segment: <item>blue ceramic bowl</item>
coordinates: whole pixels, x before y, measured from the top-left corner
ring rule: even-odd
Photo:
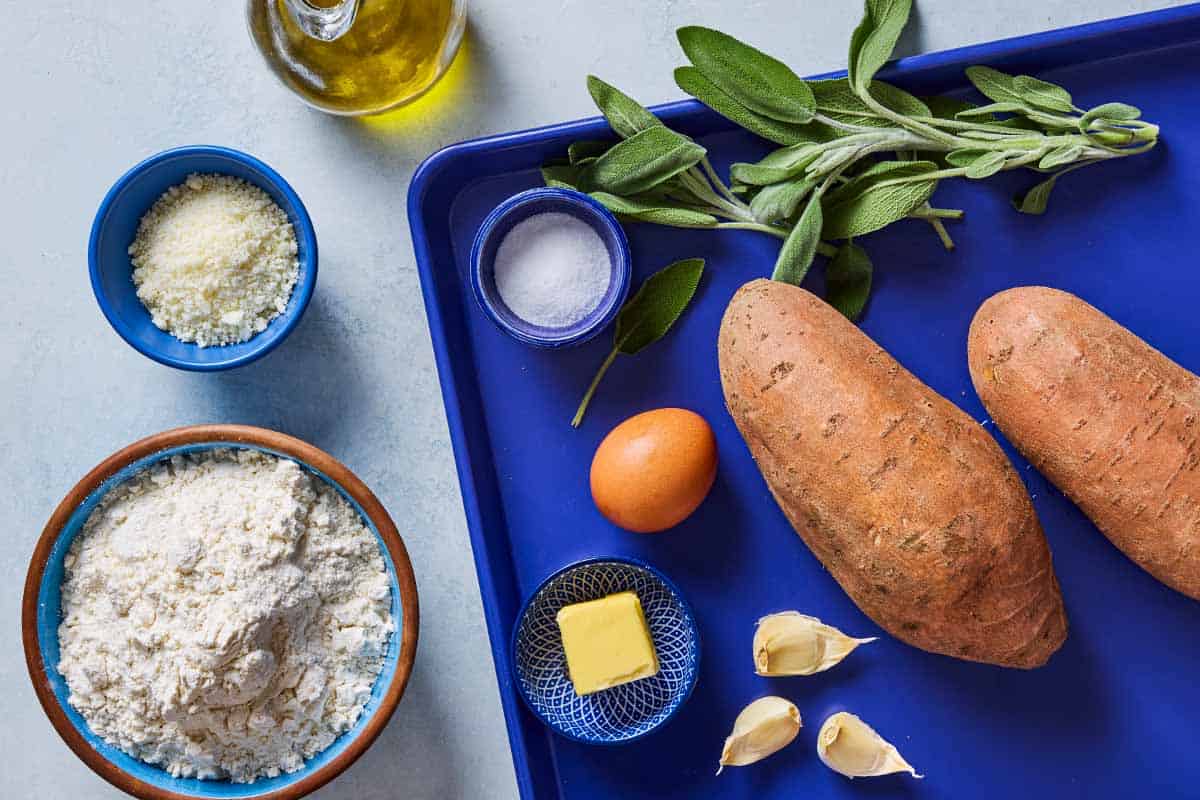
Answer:
[[[299,197],[280,175],[256,158],[236,150],[212,146],[187,146],[164,151],[139,163],[119,178],[103,199],[93,223],[89,245],[89,269],[93,290],[101,309],[115,331],[136,350],[160,363],[185,370],[210,371],[227,369],[249,363],[274,349],[295,327],[311,298],[317,275],[317,244],[313,225]],[[136,295],[128,250],[143,215],[169,187],[180,184],[192,173],[214,173],[235,176],[261,188],[284,210],[293,226],[297,240],[299,269],[297,281],[285,310],[271,321],[266,329],[242,343],[201,348],[195,344],[183,342],[152,324],[150,315]]]
[[[521,610],[513,634],[513,672],[520,695],[535,715],[557,732],[570,739],[589,744],[619,744],[639,739],[669,721],[692,694],[699,672],[700,642],[695,618],[676,586],[658,570],[637,559],[611,557],[585,560],[563,568],[546,579]],[[634,591],[640,599],[660,665],[659,674],[583,697],[577,696],[567,672],[561,637],[556,620],[557,611],[566,605],[596,599],[621,591]]]
[[[369,747],[384,727],[402,695],[412,670],[417,638],[417,596],[411,564],[393,521],[367,487],[349,470],[323,451],[287,435],[248,426],[208,425],[177,429],[152,436],[121,450],[89,473],[58,506],[36,547],[25,585],[22,622],[26,659],[36,693],[53,725],[69,746],[93,770],[125,792],[147,800],[178,800],[182,798],[254,798],[258,800],[295,800],[333,779]],[[378,539],[391,586],[391,610],[396,626],[370,697],[355,725],[296,772],[246,783],[173,777],[158,767],[136,759],[92,733],[82,716],[67,702],[69,690],[57,667],[60,656],[58,630],[61,619],[61,584],[64,574],[64,558],[86,520],[107,492],[140,471],[171,456],[225,447],[257,450],[297,461],[302,468],[329,484],[350,503]]]
[[[471,252],[471,283],[475,298],[486,315],[502,330],[523,343],[544,348],[558,348],[580,344],[591,339],[613,321],[628,295],[632,273],[629,247],[624,232],[615,216],[597,201],[585,194],[570,190],[544,187],[527,190],[505,200],[486,217],[475,237]],[[554,328],[535,325],[520,318],[506,306],[499,294],[494,280],[494,258],[503,239],[516,224],[534,215],[546,212],[566,213],[589,224],[599,235],[607,249],[612,272],[608,290],[596,308],[579,322],[568,327]]]

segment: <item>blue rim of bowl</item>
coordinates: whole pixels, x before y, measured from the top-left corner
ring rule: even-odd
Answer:
[[[577,191],[555,187],[536,187],[518,193],[501,202],[483,220],[472,243],[469,268],[472,292],[479,306],[498,328],[522,343],[545,349],[555,349],[581,344],[592,339],[612,323],[627,299],[632,281],[632,258],[627,238],[621,225],[613,213],[598,201],[586,194]],[[550,198],[587,208],[592,214],[588,219],[603,225],[613,236],[618,245],[615,267],[615,273],[618,286],[608,309],[590,325],[562,338],[548,338],[533,336],[508,324],[496,311],[492,301],[483,290],[480,257],[484,245],[503,218],[525,204],[542,198]]]
[[[161,151],[137,163],[116,180],[104,197],[94,217],[89,237],[88,252],[89,274],[93,293],[102,312],[112,328],[125,342],[143,355],[163,365],[190,371],[208,372],[229,369],[250,363],[270,353],[292,332],[306,309],[315,288],[318,262],[318,252],[314,226],[300,197],[283,177],[263,161],[242,151],[215,145],[185,145]],[[161,162],[182,155],[207,155],[224,157],[241,163],[261,172],[287,199],[294,209],[297,217],[296,231],[308,253],[308,279],[294,288],[299,294],[295,311],[283,319],[280,334],[252,351],[225,361],[199,363],[164,355],[142,345],[132,336],[114,312],[101,286],[98,248],[103,224],[115,199],[138,174]]]
[[[562,737],[582,744],[615,747],[632,743],[658,732],[678,714],[691,697],[698,681],[702,654],[702,643],[696,616],[686,598],[676,584],[661,571],[644,560],[625,556],[597,556],[580,560],[561,567],[542,580],[522,604],[513,624],[509,650],[509,665],[514,685],[526,708],[546,726]],[[592,565],[618,563],[644,569],[665,585],[679,601],[694,634],[696,655],[695,666],[687,687],[673,709],[653,727],[627,739],[612,740],[586,739],[564,731],[537,710],[518,677],[517,659],[519,634],[521,624],[536,598],[547,585],[567,572]]]

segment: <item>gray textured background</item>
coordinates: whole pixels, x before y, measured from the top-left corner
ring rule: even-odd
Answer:
[[[405,197],[409,177],[425,155],[459,140],[593,114],[582,76],[595,71],[648,104],[678,98],[670,70],[681,61],[671,33],[679,24],[708,24],[747,39],[809,74],[843,67],[846,42],[860,12],[859,2],[670,0],[470,1],[468,41],[450,77],[433,96],[386,120],[366,123],[328,117],[307,108],[276,84],[251,47],[239,2],[102,3],[97,0],[5,0],[0,55],[7,80],[3,106],[0,212],[0,447],[6,490],[0,502],[0,615],[11,638],[0,655],[0,798],[118,797],[74,757],[45,720],[29,685],[18,637],[20,593],[33,543],[54,505],[83,473],[120,446],[167,427],[200,422],[237,422],[268,426],[305,438],[344,461],[376,491],[399,525],[413,557],[421,595],[423,629],[414,677],[400,708],[379,741],[352,769],[315,796],[327,800],[511,798],[516,791],[406,220]],[[130,349],[111,331],[94,302],[86,275],[86,238],[96,206],[111,182],[136,161],[162,148],[191,143],[221,144],[248,150],[277,168],[303,197],[318,229],[321,254],[319,286],[302,324],[276,352],[251,366],[218,375],[188,374],[157,365]],[[919,0],[916,21],[900,44],[903,54],[935,50],[1177,4],[1160,0]]]

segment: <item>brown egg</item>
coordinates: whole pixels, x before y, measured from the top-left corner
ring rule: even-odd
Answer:
[[[680,523],[700,505],[712,486],[717,468],[716,438],[707,422],[695,412],[677,408],[664,408],[641,413],[626,420],[613,429],[597,448],[590,470],[590,482],[593,499],[601,513],[615,525],[628,530],[643,533],[663,531]]]

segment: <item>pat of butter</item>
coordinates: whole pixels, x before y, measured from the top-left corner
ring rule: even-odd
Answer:
[[[556,617],[562,638],[569,674],[577,695],[582,696],[658,674],[659,666],[655,650],[639,599],[634,592],[622,592],[598,599],[566,606],[559,610]]]

